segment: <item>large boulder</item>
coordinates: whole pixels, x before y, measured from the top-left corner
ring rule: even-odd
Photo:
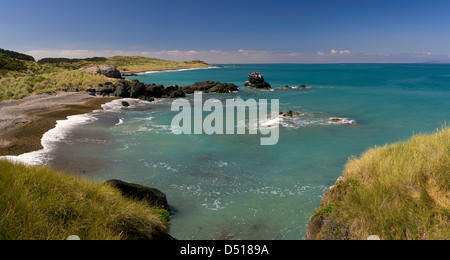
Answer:
[[[180,98],[185,97],[185,93],[181,90],[174,90],[176,91],[172,91],[169,95],[170,98]]]
[[[271,89],[271,85],[269,83],[265,82],[265,80],[261,73],[259,72],[253,72],[249,74],[249,80],[245,82],[245,84],[243,85],[247,86],[260,89]]]
[[[165,91],[163,90],[165,90],[163,85],[159,85],[153,84],[151,85],[146,85],[145,94],[145,96],[153,98],[162,98],[165,93],[164,93]]]
[[[138,98],[144,95],[145,95],[146,87],[144,83],[138,81],[138,80],[134,80],[131,82],[130,97],[133,98]]]
[[[122,78],[122,76],[119,70],[117,70],[117,68],[113,66],[105,64],[101,65],[92,66],[87,68],[82,68],[84,71],[96,74],[104,75],[111,78]]]
[[[126,98],[130,97],[131,85],[129,81],[125,80],[118,80],[113,84],[113,88],[115,88],[114,96],[119,97]]]
[[[146,202],[150,205],[170,211],[170,209],[167,200],[166,194],[156,189],[136,184],[124,182],[119,180],[110,180],[105,182],[115,188],[119,190],[123,196],[133,199]]]

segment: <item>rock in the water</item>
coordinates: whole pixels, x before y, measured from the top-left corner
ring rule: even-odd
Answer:
[[[289,111],[287,112],[280,112],[279,115],[285,117],[292,117],[304,115],[298,112],[293,111]]]
[[[122,106],[125,107],[129,107],[130,105],[128,102],[124,101],[122,101]]]
[[[265,80],[261,73],[259,72],[253,72],[249,74],[249,81],[247,81],[245,82],[245,86],[247,86],[260,89],[271,89],[271,85],[269,83],[265,82]]]
[[[164,94],[164,86],[162,85],[157,85],[153,84],[151,85],[147,85],[146,88],[145,92],[145,96],[153,98],[162,98]]]
[[[346,118],[343,118],[333,117],[334,118],[329,118],[329,122],[331,123],[338,124],[349,125],[356,124],[356,122],[357,121]]]
[[[181,88],[186,94],[192,94],[197,91],[203,92],[206,93],[230,93],[235,92],[239,90],[238,86],[232,83],[225,83],[210,81],[204,81],[202,82],[198,82],[190,86],[188,86]]]
[[[166,195],[160,191],[156,189],[136,184],[128,183],[118,180],[110,180],[106,182],[106,183],[119,190],[123,196],[133,199],[147,202],[149,205],[154,206],[170,211],[169,205],[168,204]]]
[[[93,66],[86,68],[81,69],[83,70],[92,73],[97,74],[104,75],[111,78],[122,78],[122,76],[120,72],[116,67],[109,65],[104,64],[102,65]]]

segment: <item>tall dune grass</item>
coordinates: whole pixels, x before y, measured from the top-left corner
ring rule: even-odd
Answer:
[[[152,239],[166,237],[167,225],[161,214],[161,210],[155,209],[144,203],[126,199],[120,195],[120,192],[109,186],[55,171],[42,167],[31,167],[0,160],[0,240],[63,240],[72,235],[76,235],[85,240]]]
[[[338,182],[325,196],[322,204],[310,221],[310,229],[316,229],[312,236],[317,239],[365,239],[370,235],[379,235],[382,239],[395,240],[407,240],[450,239],[450,128],[446,128],[431,135],[421,135],[415,136],[408,141],[385,146],[369,150],[359,158],[352,158],[347,164],[344,173],[344,179]]]
[[[64,90],[75,89],[84,90],[90,86],[112,80],[104,76],[90,73],[78,70],[61,70],[56,72],[43,73],[35,76],[20,74],[10,75],[7,77],[0,78],[0,100],[15,99],[19,99],[32,94],[37,94],[47,92],[51,92],[59,90]]]

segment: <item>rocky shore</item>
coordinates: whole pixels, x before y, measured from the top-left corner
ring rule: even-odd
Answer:
[[[130,81],[125,79],[121,79],[114,82],[106,82],[87,89],[86,92],[93,96],[97,96],[109,97],[111,96],[125,98],[136,98],[148,101],[152,101],[156,98],[176,98],[185,97],[186,94],[192,94],[197,91],[201,91],[205,93],[232,93],[238,91],[239,87],[232,83],[223,83],[211,81],[198,82],[192,85],[184,86],[173,85],[166,87],[162,85],[150,84],[145,84],[137,80]]]

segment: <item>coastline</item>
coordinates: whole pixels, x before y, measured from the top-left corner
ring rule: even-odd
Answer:
[[[100,106],[117,98],[93,97],[86,93],[68,92],[57,92],[55,93],[34,95],[18,100],[11,100],[0,102],[0,156],[18,156],[27,153],[37,151],[43,148],[41,141],[44,134],[55,127],[58,120],[65,120],[68,116],[84,114],[103,108]]]
[[[120,70],[121,74],[124,76],[128,76],[131,74],[145,74],[159,72],[168,72],[172,71],[177,72],[175,71],[192,70],[210,69],[215,68],[221,68],[218,66],[207,65],[209,66],[201,67],[174,67],[160,68],[162,67],[154,68],[153,68],[132,69],[127,71]]]

